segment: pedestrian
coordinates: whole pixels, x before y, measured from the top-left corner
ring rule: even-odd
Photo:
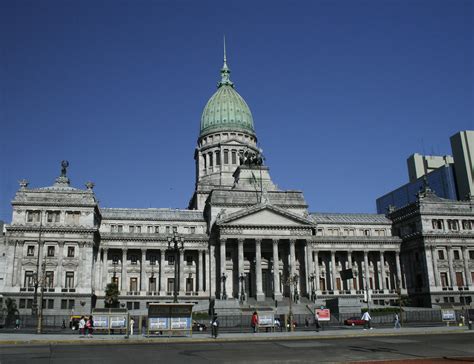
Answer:
[[[84,337],[86,324],[86,321],[84,316],[81,316],[80,320],[79,321],[79,329],[80,337]]]
[[[92,333],[93,334],[94,327],[93,316],[90,316],[86,323],[87,334],[89,338],[91,338],[93,337]]]
[[[371,324],[371,317],[368,311],[365,311],[361,319],[364,321],[364,330],[371,329],[372,329]]]
[[[61,328],[64,329],[66,328],[66,324],[64,319],[62,320],[62,324]]]
[[[130,335],[133,336],[134,332],[134,326],[135,320],[134,322],[133,316],[130,320]]]
[[[254,312],[251,319],[251,326],[253,330],[253,333],[256,333],[258,329],[258,325],[259,321],[257,312],[255,310]]]
[[[310,323],[309,320],[309,319],[307,316],[305,319],[305,328],[308,328]]]
[[[20,329],[20,322],[21,324],[20,319],[18,316],[15,321],[15,329]]]
[[[217,315],[214,315],[213,319],[211,321],[211,337],[217,338],[218,334],[219,321],[218,320]]]
[[[315,317],[315,326],[316,332],[319,332],[320,327],[319,318],[319,314],[320,313],[316,312]]]
[[[395,314],[394,319],[394,329],[400,329],[401,327],[400,323],[399,316],[396,312]]]

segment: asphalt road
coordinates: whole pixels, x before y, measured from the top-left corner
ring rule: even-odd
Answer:
[[[0,347],[0,364],[15,363],[124,363],[239,363],[258,362],[299,363],[368,361],[375,360],[401,360],[439,358],[444,358],[451,362],[474,363],[474,334],[464,333],[460,334],[426,335],[344,338],[313,340],[303,340],[256,342],[232,342],[165,344],[95,345],[84,346],[80,345],[21,345]]]

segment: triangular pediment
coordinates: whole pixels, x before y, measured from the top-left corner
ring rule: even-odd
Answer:
[[[298,215],[278,207],[271,205],[257,205],[238,211],[226,216],[217,221],[217,225],[222,225],[231,226],[235,225],[258,226],[309,226],[314,225],[312,221],[303,216]]]

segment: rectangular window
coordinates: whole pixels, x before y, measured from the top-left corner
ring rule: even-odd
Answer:
[[[22,309],[26,308],[26,299],[20,299],[19,302],[19,308]]]
[[[141,233],[141,226],[136,226],[136,233]]]
[[[153,226],[148,226],[147,229],[147,233],[153,233]]]
[[[116,232],[116,225],[111,225],[111,232]]]
[[[140,302],[134,302],[134,307],[132,307],[136,310],[140,309]]]
[[[66,212],[66,224],[69,225],[78,225],[79,223],[81,213],[77,211],[70,211]]]
[[[237,162],[236,151],[234,150],[232,150],[231,155],[231,162],[233,165],[237,164]]]
[[[216,166],[220,166],[221,164],[220,151],[216,151]]]
[[[25,274],[24,287],[28,287],[29,288],[34,287],[34,279],[35,275],[33,271],[25,271]]]
[[[70,288],[68,289],[74,288],[74,272],[66,272],[65,277],[65,288]]]
[[[137,278],[130,278],[130,291],[134,292],[138,291],[138,282]]]
[[[34,256],[35,246],[32,245],[28,245],[27,248],[27,256]]]
[[[170,226],[166,226],[165,229],[166,233],[169,234],[170,232]]]
[[[458,221],[456,220],[447,220],[448,225],[448,229],[453,230],[459,230]]]
[[[175,259],[174,255],[168,255],[167,257],[168,265],[174,265],[175,263]]]
[[[211,153],[208,154],[209,160],[209,166],[212,167],[213,167],[213,154]]]
[[[122,233],[123,231],[123,225],[118,225],[117,228],[118,233]]]
[[[128,310],[132,310],[133,308],[133,302],[127,302],[127,308]]]
[[[455,261],[456,260],[460,260],[460,254],[458,250],[454,250],[453,253]]]
[[[129,226],[129,231],[130,233],[134,233],[135,231],[135,227],[133,226]]]
[[[130,257],[131,263],[132,264],[137,264],[138,258],[137,256],[133,255]]]
[[[68,301],[68,309],[72,310],[74,308],[75,304],[75,300],[71,299],[69,300]]]
[[[370,230],[369,229],[365,229],[364,232],[364,236],[370,236]]]
[[[149,291],[154,292],[158,291],[157,290],[156,278],[150,278],[149,281]]]
[[[47,214],[47,222],[50,223],[59,223],[60,221],[60,212],[58,211],[48,211]]]
[[[471,230],[472,228],[472,224],[470,220],[462,220],[462,226],[464,230]]]
[[[444,252],[443,250],[438,250],[438,256],[439,260],[443,260],[445,259]]]
[[[177,226],[173,226],[173,232],[177,233],[178,231],[178,227]]]
[[[167,292],[170,293],[174,292],[174,278],[168,278],[167,283]]]
[[[62,299],[61,302],[61,309],[65,310],[66,308],[67,310],[67,301],[66,299]]]
[[[155,229],[155,233],[159,233],[159,226],[156,226]]]
[[[463,275],[462,272],[457,272],[455,273],[456,279],[456,285],[459,287],[465,286],[464,285]]]
[[[50,257],[54,257],[55,253],[55,247],[53,246],[48,246],[47,249],[47,256]]]
[[[48,303],[47,308],[50,309],[54,309],[54,299],[48,299]]]
[[[69,246],[67,252],[67,257],[74,257],[75,255],[75,247]]]
[[[48,288],[54,288],[54,271],[46,271],[45,274],[45,286]]]
[[[33,299],[27,299],[27,308],[30,309],[33,307]]]
[[[228,150],[224,150],[224,163],[225,165],[229,164],[229,154]]]
[[[440,273],[441,283],[442,287],[447,287],[449,286],[448,281],[448,277],[446,272],[442,272]]]
[[[469,259],[474,259],[474,250],[469,250]]]
[[[33,222],[33,223],[41,221],[40,220],[40,211],[27,211],[27,222]]]
[[[432,222],[433,229],[439,230],[443,230],[444,227],[443,220],[439,219],[433,219]]]
[[[196,227],[192,226],[191,228],[190,226],[190,232],[191,234],[195,234],[196,232]]]
[[[158,261],[158,257],[155,255],[151,255],[149,256],[150,264],[151,265],[156,265]]]

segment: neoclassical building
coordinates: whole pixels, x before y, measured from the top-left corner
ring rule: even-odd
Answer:
[[[0,251],[5,255],[0,272],[0,291],[3,296],[15,299],[21,313],[28,314],[38,299],[38,291],[44,286],[43,305],[45,314],[66,314],[79,308],[103,307],[106,284],[116,281],[120,291],[120,300],[134,313],[144,312],[149,302],[171,301],[176,287],[179,301],[196,302],[204,308],[211,298],[231,306],[274,305],[285,307],[291,299],[302,304],[338,297],[364,298],[366,292],[373,304],[395,303],[399,294],[412,293],[413,282],[418,280],[418,269],[428,277],[436,272],[414,263],[411,245],[421,250],[419,242],[413,243],[401,232],[405,225],[411,226],[413,217],[411,210],[392,211],[390,215],[362,214],[311,213],[301,191],[280,189],[272,180],[268,166],[264,165],[250,109],[242,97],[236,92],[225,57],[218,88],[204,108],[194,157],[196,165],[196,185],[187,209],[137,208],[108,208],[99,206],[90,181],[84,190],[72,187],[67,174],[68,162],[63,162],[60,175],[51,187],[31,188],[26,180],[20,181],[20,187],[12,201],[12,222],[6,225]],[[473,270],[470,259],[474,248],[474,236],[467,232],[458,243],[466,259],[465,276]],[[463,293],[472,293],[472,278],[463,281]],[[419,304],[428,305],[439,301],[430,299],[430,293],[424,292],[427,298]],[[459,302],[454,290],[440,291]],[[424,252],[418,259],[431,259]]]

